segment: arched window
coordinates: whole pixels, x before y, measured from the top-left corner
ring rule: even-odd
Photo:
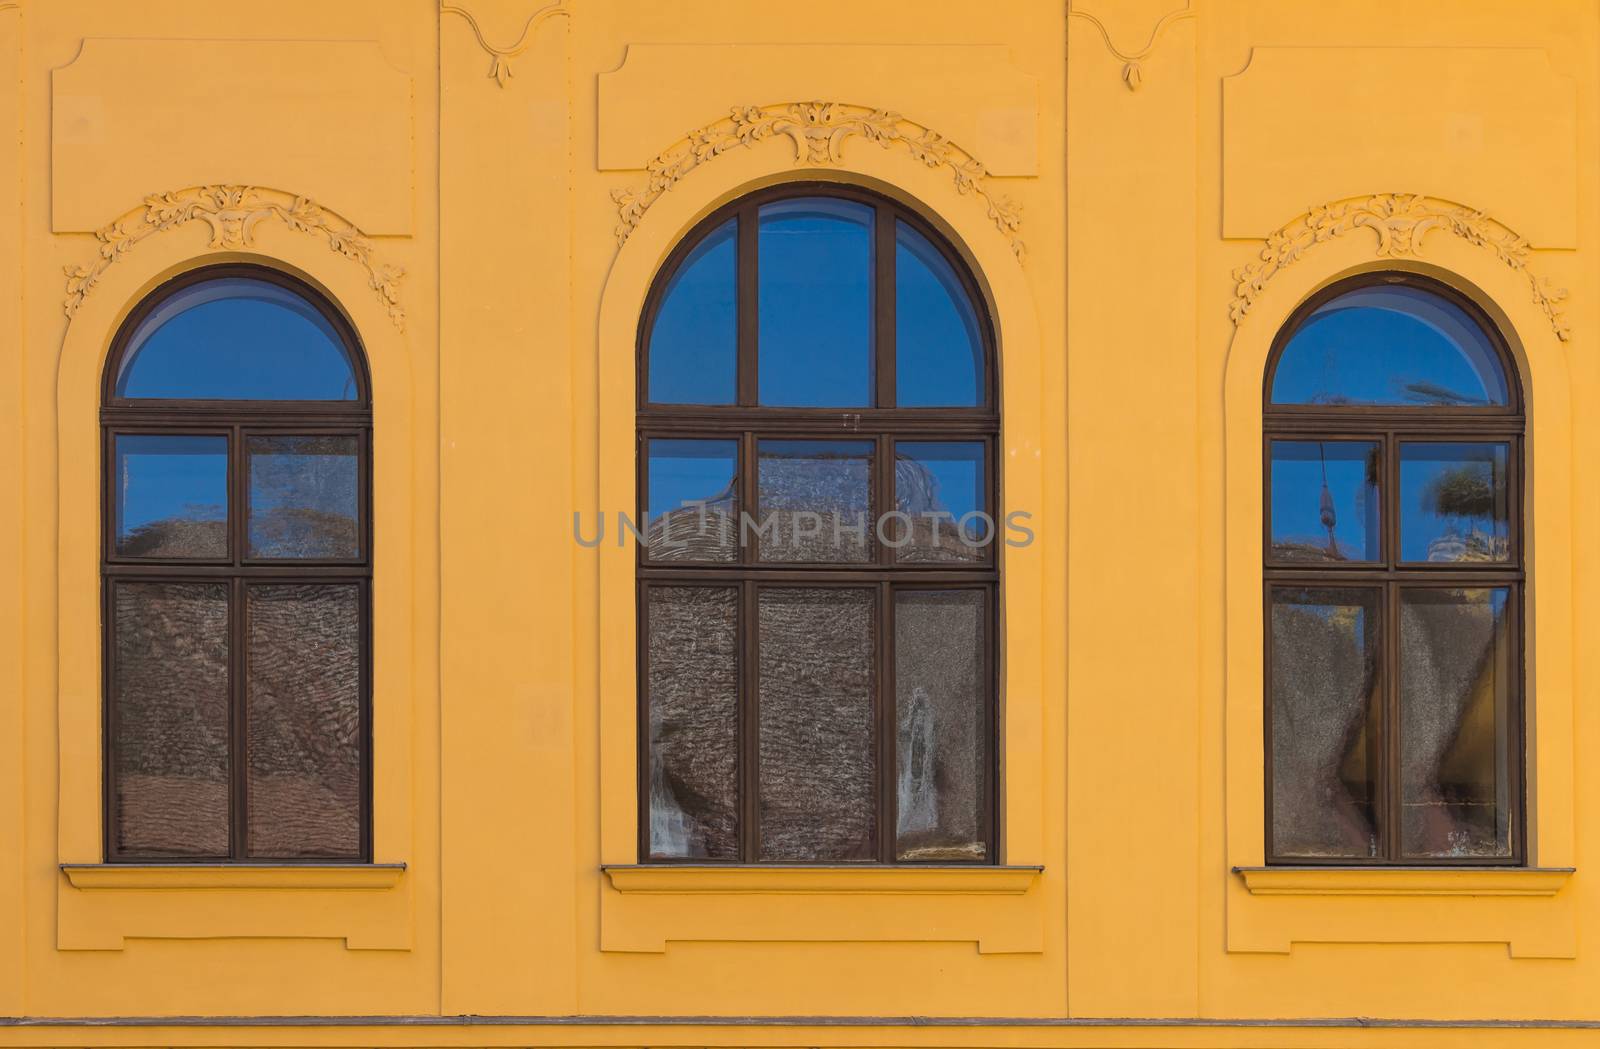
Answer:
[[[137,307],[115,335],[103,393],[105,710],[105,848],[108,861],[366,860],[369,856],[370,400],[364,359],[351,326],[308,285],[265,268],[231,265],[198,270],[168,282]]]
[[[1267,375],[1265,402],[1268,858],[1283,863],[1518,864],[1524,857],[1522,437],[1525,417],[1517,374],[1500,333],[1471,301],[1438,282],[1408,274],[1378,274],[1338,282],[1302,306],[1280,334]]]
[[[702,222],[669,257],[649,298],[639,335],[639,512],[645,524],[638,562],[641,658],[640,855],[646,861],[984,863],[996,858],[995,668],[998,426],[992,329],[971,275],[948,244],[915,214],[879,196],[835,185],[783,186],[736,201]]]

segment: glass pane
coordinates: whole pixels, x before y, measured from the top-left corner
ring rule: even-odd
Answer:
[[[875,854],[876,803],[873,718],[876,602],[871,590],[835,588],[766,588],[759,593],[759,687],[758,704],[760,828],[760,859],[780,861],[870,860]]]
[[[1381,459],[1378,441],[1290,441],[1271,441],[1271,559],[1277,561],[1320,562],[1373,562],[1382,560],[1380,495]]]
[[[114,438],[114,478],[115,554],[126,557],[222,559],[228,557],[228,439],[222,435],[121,435]]]
[[[758,448],[758,556],[761,561],[798,562],[864,562],[873,558],[870,536],[874,526],[870,491],[874,442],[867,441],[762,441]]]
[[[910,515],[909,536],[905,521],[893,518],[883,524],[888,543],[902,543],[895,556],[902,562],[973,562],[985,560],[987,546],[995,540],[994,522],[987,512],[985,456],[983,442],[895,442],[895,491],[897,511]]]
[[[987,803],[988,703],[986,660],[985,592],[978,590],[927,591],[911,590],[895,594],[895,665],[897,780],[897,858],[902,861],[980,862],[986,858],[984,809]]]
[[[759,338],[758,369],[759,403],[763,405],[844,407],[867,406],[873,403],[873,209],[859,203],[829,198],[803,198],[763,205],[759,212]]]
[[[1473,857],[1503,859],[1511,857],[1511,817],[1514,794],[1508,749],[1516,674],[1508,608],[1510,589],[1499,587],[1474,589],[1403,589],[1400,604],[1401,833],[1403,854],[1408,857]]]
[[[1510,558],[1510,506],[1508,476],[1509,446],[1503,443],[1400,443],[1400,537],[1401,559],[1408,562],[1507,562]]]
[[[1370,858],[1379,855],[1375,810],[1377,802],[1380,590],[1348,588],[1273,588],[1269,621],[1273,847],[1278,856],[1317,858]]]
[[[353,435],[248,436],[249,482],[248,556],[255,558],[298,559],[355,559],[361,556],[359,496],[359,438]]]
[[[649,716],[649,853],[652,858],[739,859],[738,778],[738,589],[733,587],[687,587],[653,586],[648,588],[647,705]]]
[[[718,226],[690,251],[668,282],[650,332],[648,348],[649,372],[648,399],[654,403],[705,404],[734,404],[736,397],[737,308],[736,303],[736,219]]]
[[[1303,321],[1282,352],[1273,377],[1273,404],[1438,406],[1501,406],[1509,404],[1507,380],[1500,356],[1479,325],[1454,302],[1421,289],[1400,285],[1381,285],[1362,288],[1328,301]]]
[[[646,536],[650,560],[731,562],[738,559],[737,506],[738,440],[684,440],[650,439],[647,444],[648,498]]]
[[[115,790],[114,852],[127,857],[226,857],[229,852],[229,806],[230,802],[229,597],[226,583],[118,583],[113,588],[110,746]]]
[[[190,285],[160,303],[136,328],[125,351],[115,387],[116,397],[127,398],[355,401],[360,395],[359,384],[341,338],[322,313],[294,292],[269,281],[229,276]]]
[[[984,400],[984,350],[977,314],[963,284],[943,254],[921,234],[903,222],[896,221],[896,400],[901,407],[942,406],[980,406]]]
[[[248,854],[271,858],[316,857],[352,858],[361,855],[360,812],[363,793],[361,691],[361,594],[357,585],[251,585],[247,589],[247,642]]]

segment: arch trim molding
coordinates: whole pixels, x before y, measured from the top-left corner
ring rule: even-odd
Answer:
[[[271,218],[291,229],[322,239],[330,250],[360,265],[367,271],[368,283],[397,329],[404,332],[405,312],[400,300],[400,284],[405,268],[377,261],[371,239],[347,220],[307,197],[276,190],[246,186],[212,185],[148,195],[140,205],[94,233],[99,245],[97,258],[90,263],[66,266],[64,312],[71,319],[108,269],[136,245],[152,236],[198,220],[211,227],[211,249],[238,249],[253,246],[255,227]]]
[[[617,237],[619,246],[627,241],[647,210],[663,195],[694,169],[736,147],[752,147],[767,139],[786,136],[792,144],[798,165],[830,166],[840,162],[845,141],[858,137],[888,150],[899,149],[929,169],[947,169],[959,194],[974,196],[985,205],[989,220],[1007,241],[1019,262],[1026,254],[1021,235],[1021,208],[1013,199],[998,194],[983,162],[939,133],[890,110],[839,102],[814,101],[760,106],[737,105],[730,108],[729,115],[693,131],[657,155],[646,167],[649,177],[645,185],[614,189],[611,196],[618,209]]]
[[[1534,304],[1542,311],[1559,341],[1571,341],[1571,330],[1564,318],[1561,305],[1568,297],[1567,289],[1557,287],[1531,269],[1533,251],[1526,239],[1483,211],[1419,194],[1388,193],[1343,199],[1315,207],[1270,235],[1255,262],[1234,270],[1235,292],[1228,311],[1235,329],[1240,326],[1268,282],[1314,246],[1365,228],[1376,236],[1376,255],[1389,258],[1422,257],[1422,243],[1427,234],[1438,229],[1493,253],[1500,262],[1526,278]]]

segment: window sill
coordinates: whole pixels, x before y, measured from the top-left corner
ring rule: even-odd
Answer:
[[[1040,866],[769,866],[607,865],[602,868],[614,890],[629,894],[685,895],[689,894],[746,895],[1024,895],[1043,871]]]
[[[82,890],[123,889],[189,890],[200,889],[236,890],[283,889],[334,890],[388,890],[399,884],[407,865],[399,864],[306,864],[262,865],[212,864],[60,864],[61,869],[72,886]]]
[[[1550,897],[1557,894],[1574,872],[1572,868],[1463,867],[1233,867],[1253,896],[1389,896]]]

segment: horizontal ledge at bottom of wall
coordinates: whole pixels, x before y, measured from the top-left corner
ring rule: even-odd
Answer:
[[[1483,867],[1456,866],[1400,867],[1275,866],[1232,868],[1253,895],[1366,896],[1466,896],[1553,897],[1575,872],[1574,868]]]
[[[1020,895],[1026,893],[1044,870],[1039,866],[928,866],[606,865],[602,867],[613,888],[624,893],[691,895],[696,894],[819,895],[852,894],[908,895]]]
[[[61,869],[74,888],[90,890],[109,889],[188,889],[254,890],[258,889],[379,890],[392,888],[398,884],[406,869],[406,864],[294,864],[272,865],[218,864],[60,864]]]
[[[1235,1018],[1197,1017],[1121,1017],[821,1016],[503,1015],[429,1015],[257,1016],[0,1017],[0,1028],[239,1028],[536,1027],[875,1028],[1150,1028],[1411,1029],[1450,1030],[1508,1029],[1600,1030],[1600,1019],[1434,1019],[1369,1017]],[[415,1044],[455,1044],[450,1042],[431,1043],[420,1040]],[[632,1045],[638,1042],[623,1041],[616,1044]]]

